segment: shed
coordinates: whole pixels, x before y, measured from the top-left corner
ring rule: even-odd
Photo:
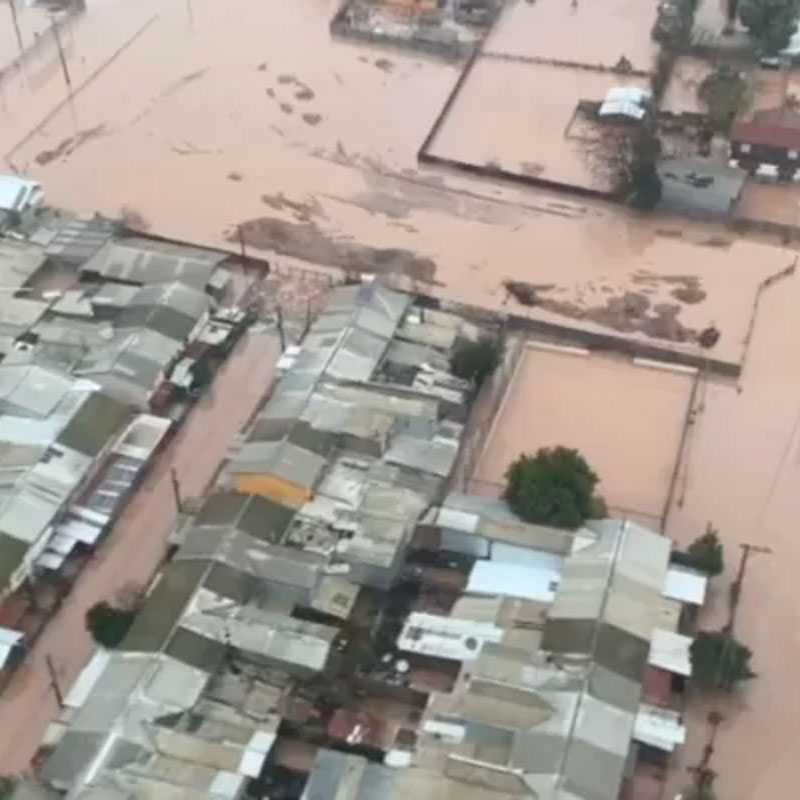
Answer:
[[[661,207],[666,210],[694,217],[710,219],[727,217],[734,209],[742,191],[747,174],[743,169],[698,158],[665,158],[658,161],[657,170],[662,186]]]

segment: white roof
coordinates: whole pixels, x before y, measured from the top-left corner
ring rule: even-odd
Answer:
[[[639,120],[645,116],[645,112],[644,108],[636,103],[620,101],[605,101],[601,106],[599,112],[599,116],[624,116]]]
[[[659,667],[670,672],[688,677],[692,674],[690,650],[693,639],[673,632],[658,629],[654,629],[652,637],[648,663],[652,666]]]
[[[673,566],[668,569],[664,582],[663,595],[668,598],[701,606],[705,600],[708,581],[708,577],[702,573],[685,567]]]
[[[674,711],[657,707],[646,703],[642,703],[635,719],[633,737],[638,741],[667,752],[673,752],[676,746],[684,743],[686,738],[686,729],[680,722],[680,715]]]
[[[638,120],[643,118],[646,112],[643,106],[651,97],[651,92],[640,87],[612,87],[607,93],[599,111],[600,116],[627,116]]]
[[[629,87],[613,87],[608,90],[605,97],[605,102],[628,102],[640,104],[650,99],[651,92],[641,87],[627,86]]]
[[[46,569],[55,570],[59,570],[66,558],[65,554],[50,552],[52,551],[45,551],[35,559],[35,564]]]
[[[454,509],[444,507],[439,509],[437,516],[437,525],[444,527],[474,533],[477,529],[480,518],[475,514]]]
[[[40,204],[43,199],[43,191],[40,183],[24,179],[14,175],[0,175],[0,209],[7,210],[23,211],[30,206]]]
[[[490,623],[482,623],[469,620],[416,612],[409,615],[397,642],[398,648],[404,651],[459,661],[475,660],[480,653],[484,642],[500,642],[504,633],[502,629]]]
[[[15,645],[21,642],[23,638],[23,634],[12,629],[0,627],[0,668],[6,663]]]
[[[524,564],[515,564],[496,561],[477,560],[471,571],[466,591],[472,593],[488,595],[498,595],[547,602],[553,602],[559,584],[561,571],[548,566],[531,566]]]
[[[92,658],[79,675],[73,684],[64,701],[64,705],[69,708],[78,708],[82,706],[93,689],[97,681],[108,665],[111,655],[110,651],[103,649],[99,649],[94,654]]]

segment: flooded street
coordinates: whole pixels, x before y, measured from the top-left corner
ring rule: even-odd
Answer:
[[[50,687],[44,659],[52,657],[62,689],[66,692],[92,654],[93,644],[85,628],[84,614],[97,601],[113,599],[124,585],[146,585],[164,555],[167,537],[176,522],[176,510],[169,469],[174,466],[185,499],[200,496],[215,476],[233,438],[260,403],[271,381],[279,347],[275,334],[251,333],[245,337],[220,371],[209,394],[199,401],[173,443],[156,459],[151,472],[92,561],[86,566],[57,615],[51,620],[0,698],[0,774],[14,774],[25,770],[40,745],[48,724],[58,711],[55,695]]]
[[[753,555],[749,561],[736,624],[736,636],[753,650],[752,666],[759,675],[722,706],[725,719],[719,730],[710,766],[719,773],[715,789],[724,800],[765,800],[795,796],[800,778],[795,745],[800,706],[795,667],[800,654],[800,593],[797,589],[796,567],[800,554],[797,530],[800,519],[800,438],[800,374],[793,354],[800,330],[796,309],[800,300],[800,281],[795,275],[765,292],[739,394],[734,386],[712,380],[703,394],[689,456],[682,507],[673,506],[667,533],[678,541],[687,544],[703,532],[709,520],[718,528],[725,545],[726,575],[715,580],[714,599],[701,626],[716,629],[726,622],[728,587],[739,565],[740,542],[771,546],[771,555]],[[690,741],[680,754],[683,767],[697,763],[707,738],[706,716],[710,706],[693,698],[689,705]],[[686,784],[689,774],[680,768],[664,796],[670,798]]]
[[[461,66],[392,49],[376,49],[332,39],[327,26],[335,5],[331,0],[233,0],[225,4],[204,0],[143,0],[131,5],[114,0],[94,0],[64,39],[74,95],[69,100],[55,49],[36,57],[24,72],[5,82],[0,147],[9,166],[42,179],[51,202],[76,210],[124,216],[155,233],[234,249],[239,224],[250,247],[326,267],[388,273],[401,284],[466,302],[589,327],[667,339],[678,345],[712,322],[723,332],[715,356],[737,361],[758,281],[784,267],[789,256],[779,248],[739,241],[715,229],[680,221],[635,219],[615,208],[416,167],[416,154],[455,83]],[[537,293],[536,307],[522,305],[504,288],[508,281],[529,283]],[[688,275],[700,289],[689,302],[676,298],[674,280]],[[483,108],[460,124],[479,128]]]

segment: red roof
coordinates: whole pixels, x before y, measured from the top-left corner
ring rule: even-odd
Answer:
[[[800,115],[779,109],[756,112],[750,120],[734,122],[731,132],[731,140],[735,142],[766,146],[800,150]]]
[[[644,672],[642,679],[642,696],[645,701],[654,705],[662,707],[669,707],[671,704],[671,687],[672,677],[669,672],[658,667],[648,665]]]

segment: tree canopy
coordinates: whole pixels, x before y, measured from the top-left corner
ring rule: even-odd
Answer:
[[[17,781],[15,778],[8,776],[0,776],[0,800],[10,800],[17,785]]]
[[[579,451],[564,447],[540,448],[535,455],[521,455],[509,468],[506,474],[507,484],[504,496],[515,513],[526,521],[567,529],[576,529],[587,519],[605,514],[605,506],[601,498],[595,496],[594,490],[599,480]]]
[[[709,126],[714,132],[727,134],[737,114],[749,104],[750,89],[743,73],[725,64],[712,73],[706,76],[699,86],[697,92],[698,99],[706,107]]]
[[[728,631],[700,631],[691,646],[692,678],[697,685],[705,689],[719,689],[729,692],[740,682],[757,676],[750,667],[751,650],[739,642]]]
[[[738,8],[739,18],[748,31],[759,52],[766,56],[774,56],[787,46],[796,27],[799,5],[798,0],[741,0]]]
[[[487,334],[474,341],[463,337],[457,339],[450,361],[450,367],[452,374],[465,380],[471,380],[478,388],[488,376],[489,377],[498,365],[502,352],[501,342],[495,337]]]
[[[687,552],[691,565],[695,568],[706,573],[711,577],[718,576],[724,569],[723,552],[723,546],[719,538],[717,530],[709,523],[704,534],[697,538],[689,547]]]
[[[86,627],[96,642],[107,648],[114,648],[122,642],[135,617],[135,610],[116,608],[103,601],[94,605],[86,612],[85,621]]]

